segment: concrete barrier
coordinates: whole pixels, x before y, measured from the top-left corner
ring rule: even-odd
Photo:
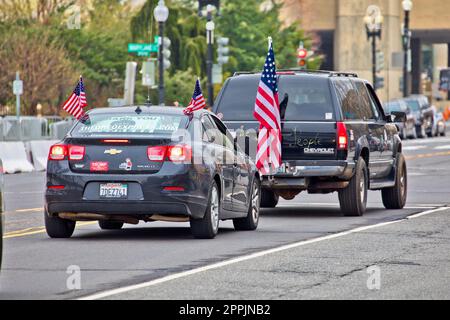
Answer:
[[[58,140],[38,140],[34,141],[30,141],[26,143],[26,149],[29,150],[34,167],[35,171],[45,171],[47,166],[47,162],[49,150],[52,145],[58,142]]]
[[[24,143],[22,142],[0,142],[0,157],[3,163],[3,169],[5,173],[28,172],[33,171],[33,166],[28,159]]]

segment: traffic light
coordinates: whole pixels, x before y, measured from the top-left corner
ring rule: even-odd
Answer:
[[[164,70],[170,69],[171,63],[169,59],[171,55],[170,47],[171,43],[170,39],[166,37],[164,37],[163,40],[163,48],[162,52],[164,60],[163,61]]]
[[[384,77],[378,76],[376,76],[375,79],[374,89],[377,90],[383,88],[384,88]]]
[[[298,64],[301,69],[306,69],[307,67],[307,60],[308,53],[307,49],[306,49],[301,46],[299,47],[297,54],[298,59]]]
[[[384,56],[384,52],[381,51],[377,51],[376,54],[376,72],[380,72],[384,69],[385,61]]]
[[[227,47],[229,42],[229,38],[221,37],[217,39],[218,45],[218,50],[217,48],[218,56],[218,64],[221,65],[228,63],[229,59],[229,55],[228,57],[229,52],[229,48]]]

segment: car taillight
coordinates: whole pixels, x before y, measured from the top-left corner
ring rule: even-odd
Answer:
[[[69,160],[83,160],[85,153],[85,148],[84,146],[80,146],[70,145],[68,149],[69,149],[69,153],[68,151],[69,156]]]
[[[345,123],[341,122],[337,122],[337,149],[340,150],[347,150],[348,148],[348,138],[347,131]]]
[[[64,160],[66,157],[68,153],[68,150],[66,145],[52,145],[49,152],[48,160]]]
[[[167,148],[167,146],[152,146],[147,148],[147,155],[149,160],[152,161],[163,162],[166,156]]]
[[[169,146],[168,149],[168,157],[170,161],[175,162],[186,162],[191,161],[192,153],[191,147],[186,145],[177,145],[175,146]]]
[[[100,141],[103,143],[112,144],[127,144],[131,141],[127,139],[104,139]]]
[[[191,161],[192,155],[192,151],[190,146],[184,145],[177,145],[173,146],[152,146],[147,148],[147,156],[150,161],[162,162],[166,160],[166,157],[169,161],[176,162],[187,162]]]

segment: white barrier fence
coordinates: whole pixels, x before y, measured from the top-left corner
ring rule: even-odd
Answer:
[[[39,140],[37,141],[30,141],[25,143],[27,151],[29,150],[34,167],[35,171],[46,171],[48,155],[51,146],[60,140]]]
[[[24,143],[22,142],[0,142],[0,157],[3,163],[3,169],[4,173],[30,172],[34,170],[34,168],[28,158]]]
[[[42,171],[46,170],[48,153],[51,145],[63,139],[73,124],[73,119],[68,119],[64,120],[60,117],[30,117],[26,116],[18,118],[13,116],[0,117],[0,159],[2,159],[4,172],[9,173],[30,172],[34,170],[38,171]]]

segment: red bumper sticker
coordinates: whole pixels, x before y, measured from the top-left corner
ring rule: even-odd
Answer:
[[[108,171],[109,169],[109,167],[108,162],[103,162],[97,161],[99,162],[91,162],[90,167],[90,171],[97,171],[95,172],[102,171]]]

